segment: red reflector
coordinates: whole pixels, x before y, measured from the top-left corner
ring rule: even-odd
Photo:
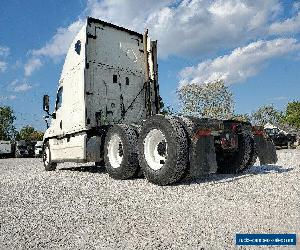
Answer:
[[[255,126],[253,127],[252,128],[253,134],[256,135],[264,135],[264,130],[262,126]]]
[[[225,146],[227,144],[227,140],[224,138],[222,138],[221,141],[221,145]]]
[[[264,135],[264,131],[262,130],[254,130],[254,135]]]
[[[236,131],[237,129],[238,124],[232,124],[231,127],[233,131]]]
[[[211,134],[211,129],[200,129],[194,134],[193,139],[194,140],[201,137],[210,136]]]
[[[231,138],[231,145],[232,147],[236,147],[237,143],[237,141],[233,138]]]
[[[208,130],[198,130],[197,132],[197,136],[200,136],[198,137],[203,136],[207,136],[211,135],[211,129],[206,129]]]

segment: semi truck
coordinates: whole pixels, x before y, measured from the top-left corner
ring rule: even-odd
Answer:
[[[85,24],[81,29],[70,46],[66,56],[58,86],[54,112],[50,113],[49,95],[43,95],[43,108],[47,113],[46,119],[51,118],[51,122],[45,133],[43,140],[43,159],[45,170],[50,171],[55,170],[59,162],[75,162],[79,163],[94,162],[98,165],[103,164],[109,176],[115,179],[128,179],[143,174],[149,182],[159,185],[168,185],[179,181],[186,176],[195,178],[212,173],[237,173],[243,171],[253,165],[258,155],[262,164],[275,163],[277,159],[274,146],[261,127],[254,127],[249,123],[232,120],[221,120],[177,115],[160,115],[160,101],[158,77],[157,46],[157,41],[152,41],[148,35],[148,30],[143,34],[106,22],[88,16]]]
[[[10,141],[8,141],[0,140],[0,158],[3,158],[12,156],[14,151],[13,143]]]
[[[15,146],[16,144],[15,149],[15,158],[23,158],[30,157],[30,153],[29,146],[28,142],[24,140],[19,140],[21,141],[16,141]]]
[[[35,143],[34,150],[34,155],[37,159],[38,158],[42,156],[43,148],[43,141],[38,141]]]
[[[267,123],[264,127],[266,133],[273,141],[273,142],[276,147],[284,147],[291,148],[295,147],[295,144],[297,140],[297,135],[292,133],[289,133],[269,123]]]

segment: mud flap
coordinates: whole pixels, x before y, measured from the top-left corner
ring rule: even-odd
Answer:
[[[270,164],[274,164],[276,163],[278,159],[277,158],[276,149],[274,144],[270,138],[266,138],[262,135],[255,135],[254,138],[257,151],[259,160],[261,165]]]
[[[195,137],[191,140],[190,151],[190,176],[193,178],[198,178],[202,176],[208,175],[208,174],[217,172],[217,165],[215,149],[214,144],[214,137],[210,135],[206,136]]]

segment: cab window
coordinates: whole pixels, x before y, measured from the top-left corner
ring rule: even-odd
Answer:
[[[59,89],[57,93],[56,106],[56,110],[58,110],[61,106],[62,102],[62,98],[63,88],[62,87],[60,88]]]

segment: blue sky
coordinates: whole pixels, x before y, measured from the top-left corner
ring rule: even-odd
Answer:
[[[40,130],[45,130],[42,107],[42,94],[49,94],[53,105],[59,78],[67,48],[87,15],[102,19],[141,32],[147,27],[153,39],[158,39],[159,53],[159,75],[161,95],[166,103],[178,109],[179,105],[175,92],[179,85],[192,82],[201,83],[222,78],[233,93],[236,104],[235,109],[237,113],[249,113],[264,104],[273,104],[279,109],[283,109],[287,102],[300,99],[300,1],[288,1],[270,0],[262,1],[206,0],[174,1],[102,0],[45,1],[35,0],[22,1],[12,0],[1,3],[0,9],[0,105],[11,105],[17,115],[16,128],[29,124]]]

